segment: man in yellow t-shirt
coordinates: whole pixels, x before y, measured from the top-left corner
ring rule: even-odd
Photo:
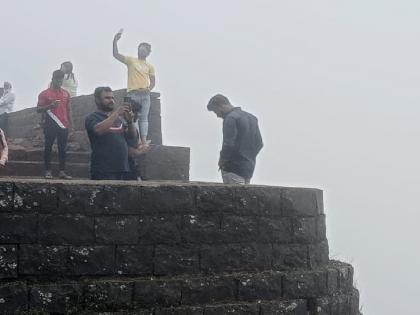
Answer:
[[[127,97],[129,97],[133,106],[140,106],[138,124],[141,142],[141,146],[147,146],[151,141],[147,141],[148,127],[148,116],[150,108],[150,91],[155,87],[155,71],[153,66],[145,60],[151,54],[151,45],[148,43],[140,43],[138,47],[138,57],[133,57],[121,55],[118,50],[118,40],[121,38],[122,30],[115,35],[113,42],[113,56],[118,60],[126,65],[128,70]]]

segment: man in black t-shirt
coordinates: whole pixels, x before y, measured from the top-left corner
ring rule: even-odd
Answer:
[[[91,179],[96,180],[123,180],[125,175],[129,171],[128,158],[128,149],[127,140],[136,137],[136,129],[133,123],[133,114],[128,104],[123,104],[116,108],[112,90],[108,87],[99,87],[95,89],[94,96],[98,111],[92,113],[86,117],[85,125],[91,145],[92,152],[91,159]]]

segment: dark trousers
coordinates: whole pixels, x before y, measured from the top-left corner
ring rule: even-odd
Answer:
[[[125,173],[124,176],[124,180],[138,180],[137,167],[135,160],[133,158],[129,157],[128,160],[129,168],[129,172]]]
[[[66,149],[68,137],[68,128],[64,129],[59,127],[55,122],[50,122],[45,124],[44,130],[45,142],[44,156],[45,170],[51,170],[51,166],[52,146],[57,138],[58,153],[59,163],[59,170],[65,170],[66,154]]]

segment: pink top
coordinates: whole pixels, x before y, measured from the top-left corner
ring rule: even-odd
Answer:
[[[4,133],[2,129],[0,129],[0,140],[1,138],[0,145],[0,151],[1,149],[0,158],[0,164],[4,166],[8,160],[8,147],[6,139]]]

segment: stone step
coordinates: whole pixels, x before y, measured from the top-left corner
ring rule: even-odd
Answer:
[[[38,149],[32,149],[28,150],[22,149],[9,149],[9,161],[35,161],[42,162],[44,159],[44,150],[40,148]],[[76,152],[68,151],[66,156],[67,162],[72,163],[90,163],[90,152]],[[52,161],[57,162],[58,160],[58,154],[56,150],[54,150],[52,156]]]
[[[0,177],[16,177],[20,176],[29,177],[43,177],[45,173],[44,163],[40,161],[9,161],[6,167],[0,170]],[[89,178],[89,164],[85,163],[67,163],[66,165],[67,173],[75,178]],[[52,171],[54,176],[58,176],[58,162],[51,162]]]
[[[163,278],[88,278],[68,280],[45,281],[39,282],[22,280],[0,285],[0,293],[6,302],[0,305],[2,313],[20,305],[32,311],[42,311],[57,314],[86,314],[93,311],[100,312],[107,312],[121,310],[130,311],[134,314],[232,314],[278,314],[301,315],[314,314],[337,315],[358,315],[359,294],[350,282],[340,289],[338,282],[328,281],[328,285],[313,279],[294,277],[292,282],[285,280],[284,286],[281,279],[272,275],[250,273],[248,274],[224,274],[214,277],[200,278],[194,277],[173,279]]]
[[[153,145],[149,152],[141,156],[137,159],[139,169],[139,173],[144,180],[189,180],[190,149],[185,147],[180,147],[157,145]],[[7,167],[0,170],[0,177],[5,176],[23,176],[27,177],[34,176],[36,177],[44,175],[43,158],[43,149],[34,149],[28,150],[11,148],[9,151],[9,161]],[[68,172],[75,178],[89,178],[89,174],[90,152],[75,152],[69,151],[66,158]],[[58,157],[57,152],[53,152],[52,159],[52,165],[53,171],[56,175],[58,171],[57,161]]]

